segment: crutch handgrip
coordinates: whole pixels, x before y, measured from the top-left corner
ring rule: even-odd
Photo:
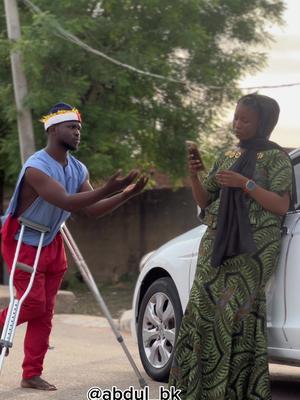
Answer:
[[[13,344],[13,343],[7,340],[1,339],[0,342],[0,347],[1,347],[4,348],[2,347],[8,348],[12,348]]]
[[[22,270],[22,271],[27,272],[32,274],[34,270],[33,267],[30,266],[26,264],[19,262],[16,263],[16,268]]]
[[[19,217],[18,219],[20,223],[26,227],[31,229],[36,230],[42,233],[45,233],[50,231],[50,228],[44,225],[38,224],[23,217]]]

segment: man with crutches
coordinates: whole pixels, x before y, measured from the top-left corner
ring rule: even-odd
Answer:
[[[130,198],[141,192],[148,181],[143,175],[134,183],[139,174],[134,170],[124,178],[119,177],[119,172],[109,179],[104,186],[94,189],[90,185],[86,167],[68,152],[77,150],[80,142],[81,118],[78,110],[64,103],[57,103],[43,119],[45,129],[48,138],[46,147],[37,152],[26,161],[20,173],[18,181],[4,218],[2,229],[2,255],[10,271],[12,267],[20,232],[20,217],[35,224],[42,225],[50,229],[45,234],[36,272],[32,286],[20,309],[18,324],[28,322],[24,343],[24,353],[22,387],[43,390],[56,390],[55,386],[41,378],[44,358],[48,348],[55,299],[67,266],[65,253],[60,228],[73,211],[83,210],[89,216],[100,216],[118,207]],[[22,265],[33,266],[39,239],[41,234],[37,229],[28,228],[24,230],[17,262]],[[18,298],[22,297],[28,286],[31,274],[24,269],[16,268],[14,274],[14,284]],[[0,333],[4,326],[8,310],[4,309],[0,315]]]

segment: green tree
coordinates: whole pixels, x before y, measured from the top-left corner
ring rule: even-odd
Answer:
[[[0,216],[3,212],[4,183],[11,182],[15,179],[20,166],[18,142],[18,137],[16,127],[16,116],[14,104],[13,89],[11,78],[10,55],[5,26],[5,16],[1,11],[2,3],[0,9],[0,61]]]
[[[23,40],[18,44],[24,55],[24,63],[30,89],[27,103],[32,110],[35,123],[36,141],[40,147],[46,142],[39,119],[56,102],[65,101],[76,106],[82,111],[84,122],[82,143],[78,156],[88,165],[93,179],[100,179],[110,174],[118,167],[127,170],[133,166],[145,167],[152,165],[178,179],[185,175],[185,156],[184,139],[197,139],[200,132],[210,135],[223,107],[238,97],[238,80],[245,74],[259,69],[264,63],[264,55],[252,50],[250,46],[267,42],[270,38],[266,33],[266,24],[280,22],[283,9],[283,0],[113,0],[72,0],[58,1],[34,0],[33,2],[44,11],[41,15],[33,13],[20,1]],[[1,150],[0,168],[9,178],[17,170],[16,163],[6,172],[8,160],[16,156],[16,129],[10,73],[3,6],[0,1],[1,30],[0,53],[2,62],[0,68],[0,120],[5,128],[0,130]],[[189,81],[197,90],[192,92],[187,85],[148,77],[115,65],[63,39],[56,30],[56,22],[88,44],[123,63],[177,80]]]

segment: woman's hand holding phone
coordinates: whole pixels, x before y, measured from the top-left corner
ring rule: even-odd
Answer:
[[[204,165],[199,151],[196,143],[191,141],[186,141],[186,145],[188,154],[188,166],[190,173],[191,177],[196,176],[197,176],[197,173],[202,171],[206,172],[205,166]]]

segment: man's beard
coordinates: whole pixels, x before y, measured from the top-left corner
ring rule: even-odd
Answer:
[[[71,144],[64,141],[61,141],[61,145],[63,146],[66,151],[75,151],[77,150],[77,146],[75,146]]]

